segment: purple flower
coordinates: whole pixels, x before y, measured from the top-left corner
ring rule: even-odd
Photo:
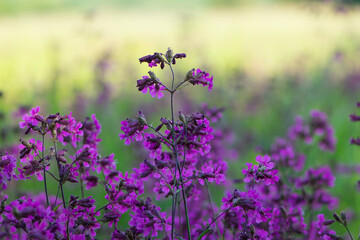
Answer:
[[[161,63],[161,68],[164,68],[164,64],[163,60],[159,57],[160,55],[159,53],[155,53],[152,55],[147,55],[143,57],[139,58],[139,61],[140,63],[147,62],[149,67],[156,67],[157,65],[157,64]]]
[[[39,121],[36,118],[40,110],[40,107],[38,106],[34,107],[36,108],[32,108],[28,114],[23,115],[22,119],[24,121],[19,123],[20,128],[30,127],[35,126],[37,125]]]
[[[209,92],[210,92],[213,87],[213,76],[210,77],[209,73],[206,73],[206,72],[199,69],[195,70],[193,70],[192,74],[193,75],[189,77],[188,82],[192,84],[193,85],[201,84],[204,86],[208,86]]]
[[[149,87],[149,92],[152,97],[160,99],[163,97],[164,97],[164,95],[163,91],[167,90],[166,89],[164,86],[157,83],[154,84],[150,86]]]
[[[132,220],[129,221],[129,225],[138,229],[139,230],[143,231],[143,236],[157,237],[159,232],[163,231],[168,232],[171,230],[171,217],[165,217],[168,215],[164,212],[161,212],[161,209],[153,204],[149,197],[144,201],[138,201],[135,205],[133,209],[133,214],[130,214]]]
[[[218,122],[223,116],[223,114],[224,108],[219,108],[213,107],[215,108],[209,108],[207,103],[205,103],[201,105],[201,112],[204,113],[207,118],[213,123]]]
[[[327,116],[326,114],[320,111],[316,110],[312,110],[310,115],[311,115],[310,123],[310,127],[313,132],[315,132],[315,134],[320,135],[324,133],[328,127]]]
[[[184,53],[178,53],[174,55],[172,55],[172,51],[173,50],[169,49],[164,57],[164,54],[155,52],[153,55],[147,55],[143,57],[139,58],[139,62],[141,63],[145,62],[149,64],[147,65],[150,67],[156,67],[158,63],[159,64],[160,64],[162,70],[164,68],[165,64],[165,62],[169,64],[172,63],[173,65],[176,64],[176,59],[181,59],[186,57],[186,54]]]
[[[149,90],[150,95],[155,98],[156,96],[159,100],[160,99],[165,96],[164,95],[163,91],[166,91],[166,89],[159,80],[154,80],[148,76],[143,76],[142,79],[138,80],[137,79],[137,84],[138,90],[144,93],[145,95]]]
[[[23,144],[19,145],[19,149],[21,149],[20,154],[20,162],[25,163],[27,163],[33,160],[34,160],[34,158],[38,156],[39,153],[43,151],[43,146],[42,142],[33,138],[31,138],[28,143],[24,141],[21,141],[21,143]]]
[[[15,174],[16,162],[16,158],[13,156],[6,153],[6,155],[1,156],[0,163],[0,188],[1,186],[0,195],[2,190],[7,189],[7,183],[11,181],[12,179],[16,179],[17,181],[17,178]]]
[[[360,121],[360,116],[354,114],[350,114],[350,120],[354,122],[359,121]]]
[[[83,139],[84,144],[87,144],[93,148],[97,148],[97,146],[101,140],[99,137],[99,135],[101,131],[101,126],[98,120],[97,119],[95,114],[92,114],[91,119],[91,120],[88,118],[87,117],[83,123],[82,121]]]
[[[132,142],[137,141],[141,141],[143,140],[144,130],[146,130],[148,127],[142,122],[136,119],[127,119],[126,121],[122,121],[121,124],[122,125],[121,129],[124,133],[123,134],[119,134],[120,139],[123,140],[125,139],[125,144],[128,145]],[[140,111],[139,113],[140,117],[142,115]]]
[[[82,128],[83,126],[81,122],[77,122],[72,116],[72,112],[68,115],[63,117],[64,119],[61,122],[61,120],[56,123],[57,137],[59,141],[65,145],[69,142],[75,147],[76,147],[76,143],[80,141],[80,136],[83,136],[83,132]],[[65,119],[67,119],[68,120],[64,120]]]
[[[247,167],[247,170],[246,168],[242,170],[242,174],[245,175],[244,182],[248,183],[252,181],[255,178],[255,174],[257,170],[257,166],[255,164],[254,168],[252,163],[246,163]]]
[[[201,168],[201,171],[198,171],[197,176],[198,174],[198,180],[201,185],[203,185],[205,184],[204,180],[206,179],[209,182],[214,182],[214,181],[218,184],[220,184],[225,181],[225,175],[223,174],[221,166],[215,163],[214,165],[211,160],[209,163],[205,163]]]
[[[291,126],[288,131],[288,135],[290,140],[292,140],[301,139],[305,141],[305,143],[310,144],[312,141],[312,137],[310,133],[310,128],[304,124],[304,123],[303,119],[299,116],[298,115],[295,119],[295,125]]]
[[[333,175],[331,170],[329,166],[324,166],[317,169],[311,168],[310,167],[308,171],[306,171],[305,176],[304,178],[300,179],[296,182],[296,186],[299,187],[303,187],[301,186],[308,185],[313,186],[317,188],[320,187],[333,187],[334,185],[335,180],[335,176]]]
[[[268,155],[264,155],[263,157],[260,155],[258,155],[255,160],[259,163],[259,168],[264,167],[267,169],[271,169],[274,168],[275,165],[272,161],[271,163],[271,159]]]
[[[267,155],[263,156],[259,155],[256,157],[256,161],[260,164],[258,165],[254,165],[250,163],[247,163],[247,169],[243,169],[242,172],[245,175],[244,182],[250,183],[249,182],[253,181],[257,183],[263,181],[264,181],[266,185],[273,184],[274,184],[279,181],[278,170],[273,169],[275,165],[272,161],[271,163],[271,158]]]
[[[335,149],[336,140],[334,135],[334,131],[332,127],[328,126],[325,130],[323,136],[319,142],[319,148],[325,151],[328,151],[333,152]]]
[[[149,150],[150,152],[150,157],[155,158],[155,157],[159,157],[162,151],[162,149],[161,145],[162,141],[161,137],[156,137],[156,136],[152,134],[148,134],[146,137],[146,139],[143,143],[145,148]]]
[[[271,148],[271,157],[274,162],[283,166],[292,168],[296,171],[300,171],[303,168],[305,160],[305,155],[301,154],[295,152],[294,146],[289,142],[284,139],[279,138],[277,138]]]

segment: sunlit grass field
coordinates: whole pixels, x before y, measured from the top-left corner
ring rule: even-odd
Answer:
[[[101,57],[108,54],[111,63],[105,79],[111,86],[110,103],[105,107],[88,104],[85,108],[85,114],[97,113],[103,127],[102,136],[103,140],[102,149],[104,155],[115,152],[120,168],[131,169],[139,159],[135,159],[134,153],[119,140],[120,121],[136,113],[137,109],[151,106],[153,100],[136,91],[136,80],[147,73],[147,66],[138,64],[138,58],[156,51],[163,52],[170,46],[177,52],[186,52],[189,57],[176,65],[177,76],[181,79],[186,72],[196,65],[214,74],[214,93],[210,96],[202,89],[190,90],[190,94],[183,94],[184,99],[190,99],[195,106],[205,100],[218,107],[224,106],[229,110],[225,112],[225,124],[234,129],[239,141],[247,134],[251,134],[254,140],[240,153],[239,161],[231,163],[231,176],[238,176],[246,160],[255,157],[254,148],[260,145],[268,148],[276,136],[285,136],[287,128],[292,124],[294,116],[298,114],[306,117],[311,109],[318,109],[327,113],[335,129],[337,140],[337,151],[333,154],[325,154],[308,146],[301,146],[308,157],[309,165],[345,163],[350,165],[359,164],[359,150],[349,144],[349,137],[357,137],[358,127],[349,121],[348,115],[354,112],[358,93],[346,85],[346,80],[349,75],[360,72],[360,9],[356,7],[348,8],[346,12],[336,11],[329,5],[290,4],[270,5],[247,5],[230,8],[199,7],[159,8],[112,8],[106,7],[97,9],[27,12],[0,16],[0,89],[4,95],[0,107],[3,112],[12,113],[18,105],[41,106],[48,113],[73,111],[80,93],[90,102],[97,96],[98,84],[94,76],[94,67]],[[334,192],[340,199],[339,210],[352,206],[356,220],[351,226],[355,231],[359,223],[360,207],[360,193],[352,191],[359,177],[353,174],[338,176]],[[165,100],[162,108],[153,109],[154,118],[169,113]],[[158,74],[165,81],[170,76],[168,72]],[[23,188],[33,187],[33,182],[28,182]]]

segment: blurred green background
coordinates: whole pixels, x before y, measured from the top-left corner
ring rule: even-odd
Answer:
[[[41,106],[43,115],[58,112],[65,114],[71,111],[80,118],[96,113],[102,125],[102,136],[101,154],[106,155],[115,152],[120,170],[129,170],[143,160],[137,159],[136,150],[123,144],[119,139],[120,121],[135,116],[139,108],[155,122],[158,116],[169,116],[168,98],[157,100],[138,92],[136,88],[136,80],[147,74],[148,66],[138,64],[138,58],[154,52],[165,52],[169,46],[176,52],[187,52],[187,58],[178,62],[175,67],[176,75],[179,82],[189,69],[198,67],[214,75],[214,89],[210,94],[202,87],[191,87],[181,92],[177,99],[177,109],[195,109],[201,102],[208,102],[210,106],[226,107],[225,118],[221,124],[234,130],[237,135],[233,145],[240,150],[238,162],[231,162],[231,176],[237,178],[246,162],[253,159],[256,154],[255,147],[269,148],[275,137],[285,137],[288,128],[296,115],[309,116],[310,110],[317,109],[327,113],[331,124],[336,128],[337,148],[333,154],[326,154],[314,147],[300,146],[308,158],[309,167],[329,164],[335,169],[338,164],[345,164],[352,169],[359,164],[360,149],[349,145],[349,138],[358,136],[359,127],[349,121],[349,114],[356,112],[355,102],[359,100],[360,80],[360,9],[356,1],[268,1],[201,0],[197,1],[139,0],[130,1],[60,0],[43,1],[39,0],[0,0],[0,90],[2,94],[0,108],[3,114],[1,141],[2,146],[10,146],[19,137],[12,130],[18,126],[12,115],[21,106]],[[337,173],[336,187],[331,191],[340,198],[339,210],[353,211],[352,231],[359,231],[360,195],[356,188],[359,172]],[[154,69],[163,82],[170,81],[170,71]],[[29,181],[21,187],[42,191],[42,184]],[[104,201],[102,193],[93,192],[99,201]],[[329,218],[332,213],[324,209]],[[223,191],[215,187],[214,191]]]

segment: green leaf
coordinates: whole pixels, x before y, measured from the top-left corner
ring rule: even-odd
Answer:
[[[200,234],[199,237],[195,240],[199,240],[211,230],[209,227],[208,229],[207,229]]]
[[[60,207],[58,206],[62,205],[62,203],[60,203],[56,206],[54,206],[56,207],[52,210],[55,211]]]

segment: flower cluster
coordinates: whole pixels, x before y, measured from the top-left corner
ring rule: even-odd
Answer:
[[[17,177],[15,173],[16,163],[16,158],[13,156],[6,153],[5,155],[1,156],[0,163],[0,186],[1,188],[0,193],[1,195],[1,191],[7,189],[7,186],[9,182],[13,179],[17,179]]]
[[[320,136],[320,141],[319,139],[318,145],[322,150],[327,151],[333,152],[335,148],[336,141],[334,135],[334,131],[328,122],[326,114],[317,110],[312,110],[310,114],[310,119],[307,124],[304,121],[299,115],[295,119],[295,125],[289,128],[288,135],[290,140],[294,140],[299,139],[303,140],[306,144],[311,144],[315,136]]]
[[[208,86],[209,92],[212,90],[213,86],[213,76],[210,77],[209,73],[205,73],[207,72],[200,70],[202,69],[198,69],[191,71],[192,75],[187,78],[188,82],[193,85],[197,85],[200,84],[204,86]]]
[[[79,137],[83,135],[82,127],[82,123],[76,121],[72,116],[72,112],[68,115],[62,116],[58,113],[53,115],[49,115],[48,117],[44,117],[39,114],[40,110],[40,106],[34,107],[36,108],[31,109],[29,113],[23,116],[23,121],[19,123],[20,128],[26,128],[25,135],[32,131],[42,135],[49,133],[51,134],[54,141],[58,141],[64,144],[70,143],[74,146],[76,146],[76,143],[79,142]]]
[[[263,156],[263,157],[259,155],[259,156],[256,157],[256,161],[260,164],[258,165],[254,165],[251,163],[247,163],[247,169],[243,169],[242,172],[245,176],[244,182],[248,183],[251,182],[255,182],[257,183],[263,181],[268,185],[270,184],[274,184],[279,181],[278,170],[274,169],[275,164],[273,163],[268,155]]]
[[[121,130],[125,133],[119,134],[120,139],[123,140],[125,139],[125,144],[128,145],[132,142],[137,141],[142,141],[143,139],[144,130],[148,129],[145,122],[141,119],[144,119],[144,117],[140,111],[138,119],[127,119],[126,121],[122,121],[121,124],[122,125]]]
[[[169,48],[165,55],[164,54],[156,52],[155,53],[151,55],[147,55],[143,57],[139,58],[139,62],[141,63],[145,62],[149,64],[147,65],[152,68],[157,66],[157,64],[160,64],[162,70],[165,66],[165,64],[169,64],[170,63],[173,65],[177,64],[176,63],[176,59],[179,59],[186,58],[186,54],[184,53],[178,53],[174,55],[173,54],[172,50]]]
[[[185,114],[179,111],[175,119],[174,95],[183,87],[201,84],[211,90],[213,86],[213,77],[200,69],[188,71],[182,82],[176,84],[173,68],[177,59],[186,58],[184,53],[173,54],[170,48],[165,54],[157,53],[139,58],[140,63],[146,62],[150,68],[159,65],[162,70],[168,65],[172,74],[172,82],[160,81],[153,72],[137,81],[137,90],[158,98],[164,97],[164,92],[168,92],[171,98],[170,117],[161,117],[158,124],[150,124],[140,111],[136,118],[122,121],[119,137],[127,146],[137,141],[145,150],[139,153],[142,162],[130,172],[124,172],[117,168],[117,161],[114,154],[102,156],[99,150],[101,126],[95,115],[78,122],[72,115],[53,114],[46,117],[40,114],[40,107],[36,107],[23,115],[20,126],[29,137],[20,140],[18,159],[10,154],[2,154],[0,163],[0,239],[97,239],[105,236],[114,240],[139,239],[240,239],[244,240],[293,239],[343,239],[328,227],[336,221],[347,229],[347,220],[345,213],[333,214],[334,220],[328,220],[318,211],[324,207],[334,209],[338,202],[327,190],[335,185],[335,178],[329,165],[304,169],[306,156],[298,151],[296,140],[301,140],[308,144],[319,138],[318,145],[322,150],[332,152],[335,148],[334,132],[324,113],[314,110],[308,121],[296,116],[295,125],[290,127],[287,139],[277,138],[270,149],[255,158],[256,164],[251,163],[241,164],[243,179],[231,179],[228,175],[228,160],[238,158],[238,151],[234,147],[235,137],[229,126],[221,123],[223,108],[213,108],[203,105],[200,111]],[[4,191],[12,180],[26,180],[35,175],[44,185],[44,194],[26,195],[10,202]],[[105,205],[99,206],[93,197],[84,195],[86,190],[103,187]],[[220,205],[212,201],[212,185],[222,186],[226,193]],[[75,196],[69,193],[68,185],[80,185],[81,196]],[[129,215],[128,228],[119,225],[124,214]],[[48,177],[57,183],[57,189],[50,189],[47,184]],[[158,206],[154,199],[169,203]],[[352,115],[352,121],[360,121],[360,117]],[[352,143],[358,144],[360,140],[354,139]]]
[[[165,96],[164,95],[163,91],[167,90],[166,89],[162,83],[157,79],[153,79],[148,76],[143,76],[142,79],[137,80],[137,84],[138,90],[144,93],[145,95],[149,90],[149,94],[153,97],[155,98],[156,96],[159,100],[160,99]]]

